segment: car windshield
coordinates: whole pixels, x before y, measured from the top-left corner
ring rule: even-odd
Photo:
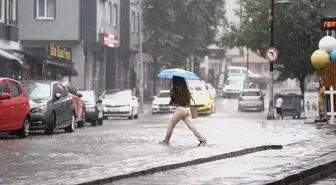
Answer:
[[[225,84],[230,85],[238,85],[242,83],[242,81],[240,80],[236,80],[231,79],[227,80],[227,83]]]
[[[170,97],[170,93],[168,92],[163,92],[159,93],[157,97],[162,98],[166,98]]]
[[[101,97],[104,99],[114,99],[125,100],[133,98],[131,96],[131,92],[128,90],[124,90],[126,91],[122,91],[111,93],[106,93]]]
[[[78,92],[82,94],[82,98],[84,102],[95,102],[96,100],[94,92],[90,91],[80,91]]]
[[[190,81],[187,81],[189,89],[192,91],[195,90],[193,91],[197,90],[195,91],[201,91],[206,90],[206,85],[200,81],[195,80],[191,81],[193,80],[188,80]]]
[[[51,97],[51,86],[50,84],[36,83],[22,83],[23,86],[25,90],[26,91],[29,98],[42,98],[42,99]]]
[[[242,96],[260,96],[260,92],[256,91],[245,91],[247,92],[243,92]]]

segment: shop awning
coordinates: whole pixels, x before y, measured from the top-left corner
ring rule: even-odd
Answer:
[[[9,60],[16,62],[21,66],[25,63],[20,59],[6,51],[2,49],[0,49],[0,57],[2,57]]]

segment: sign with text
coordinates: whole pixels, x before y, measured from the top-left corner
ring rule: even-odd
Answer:
[[[71,48],[67,47],[61,47],[54,44],[49,44],[48,51],[48,55],[51,57],[58,58],[56,59],[72,60],[72,52]]]
[[[336,18],[322,18],[321,20],[320,18],[321,30],[336,30]]]

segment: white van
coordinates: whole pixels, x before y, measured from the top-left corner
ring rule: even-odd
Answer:
[[[246,78],[245,76],[229,76],[223,89],[223,96],[224,98],[234,96],[239,96],[242,91],[244,87],[244,82]]]
[[[248,76],[254,78],[259,78],[263,76],[259,74],[257,74],[255,73],[250,70],[247,70],[248,69],[246,67],[236,66],[228,66],[228,74],[229,78],[231,76],[246,76],[247,72],[248,71],[249,75],[248,73]]]

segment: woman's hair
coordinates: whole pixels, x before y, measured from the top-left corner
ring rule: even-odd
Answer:
[[[173,86],[173,91],[175,92],[179,89],[182,91],[177,93],[183,93],[183,96],[186,96],[189,100],[191,96],[190,93],[186,80],[184,78],[176,76],[173,76],[172,82]]]

